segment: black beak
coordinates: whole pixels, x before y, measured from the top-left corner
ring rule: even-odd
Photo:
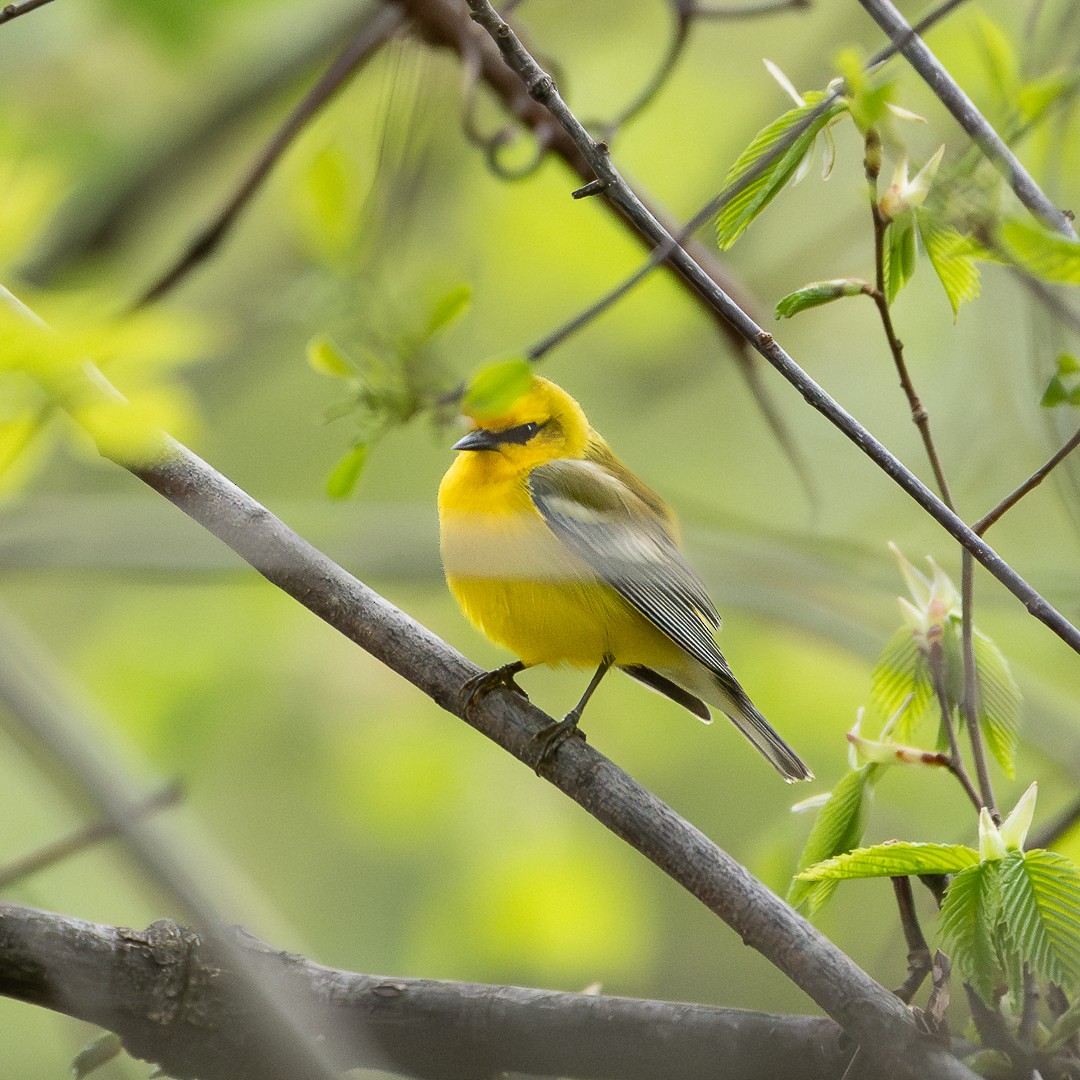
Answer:
[[[501,438],[501,433],[495,432],[482,428],[475,428],[454,444],[451,449],[458,451],[496,450],[500,446]]]

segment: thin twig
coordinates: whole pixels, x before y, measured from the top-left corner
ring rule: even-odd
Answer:
[[[1068,218],[1045,194],[994,129],[889,0],[859,0],[865,10],[891,39],[903,55],[1005,179],[1018,198],[1034,217],[1055,232],[1076,239],[1076,234]]]
[[[994,508],[972,525],[972,531],[981,536],[1021,499],[1036,487],[1040,485],[1049,473],[1080,445],[1080,429],[1054,455]]]
[[[963,693],[960,704],[968,732],[982,803],[987,809],[995,823],[1000,824],[1001,816],[997,805],[989,770],[984,737],[979,720],[981,708],[980,691],[978,672],[974,650],[974,563],[970,553],[964,548],[961,552],[961,637],[964,683]]]
[[[910,878],[905,876],[891,878],[908,952],[907,959],[908,974],[904,982],[894,993],[904,1004],[909,1004],[929,974],[932,964],[931,953],[921,929],[915,908]]]
[[[21,0],[21,2],[15,2],[5,5],[0,11],[0,24],[4,23],[25,14],[37,9],[52,1],[50,0]]]
[[[42,871],[90,847],[120,834],[120,828],[115,821],[108,819],[86,825],[66,836],[0,868],[0,893],[22,879]],[[140,802],[136,802],[132,812],[137,816],[147,815],[177,805],[183,797],[183,786],[178,782],[174,782]]]
[[[948,768],[961,785],[972,803],[976,811],[982,810],[983,802],[970,777],[963,762],[955,729],[944,673],[944,656],[940,638],[931,641],[927,657],[934,689],[939,705],[942,726],[945,731],[950,750]]]
[[[138,308],[158,300],[185,279],[189,273],[210,256],[259,189],[275,164],[310,122],[348,81],[405,23],[404,12],[395,4],[387,2],[381,8],[375,9],[369,21],[355,36],[293,110],[260,153],[225,204],[213,218],[203,226],[184,252],[141,296],[133,306]]]
[[[812,5],[812,0],[761,0],[757,3],[743,3],[727,6],[707,5],[695,2],[690,8],[689,15],[691,19],[714,19],[718,20],[741,19],[773,15],[790,10],[808,10]]]
[[[532,96],[548,107],[590,163],[594,163],[606,198],[610,198],[644,235],[652,237],[656,245],[671,244],[671,264],[725,320],[802,395],[809,405],[822,414],[964,546],[1041,621],[1080,654],[1080,632],[1025,581],[889,451],[801,369],[777,341],[732,300],[644,206],[562,100],[550,78],[539,67],[510,28],[486,0],[466,0],[478,21],[489,31],[510,66],[519,74]]]
[[[689,39],[693,16],[681,3],[669,3],[674,24],[662,58],[653,75],[639,93],[613,118],[596,125],[604,141],[611,142],[619,131],[646,108],[660,92],[674,71]]]
[[[908,401],[912,420],[919,432],[943,501],[950,509],[955,509],[948,483],[930,428],[929,416],[916,391],[906,365],[902,344],[895,332],[885,282],[885,238],[889,223],[879,206],[877,184],[880,171],[881,145],[878,133],[872,127],[866,135],[865,173],[869,187],[873,232],[875,275],[876,288],[870,295],[874,301],[902,388]]]

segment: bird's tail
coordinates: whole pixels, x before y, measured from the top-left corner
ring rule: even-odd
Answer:
[[[729,671],[717,671],[694,660],[692,671],[663,670],[662,674],[689,692],[724,712],[735,725],[789,783],[813,779],[814,774],[775,730],[751,701],[739,683]]]

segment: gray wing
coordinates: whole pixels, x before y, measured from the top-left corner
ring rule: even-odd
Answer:
[[[640,498],[621,481],[591,461],[562,459],[537,467],[529,474],[528,487],[534,504],[551,531],[631,605],[684,650],[711,670],[731,678],[729,669],[713,638],[713,631],[720,627],[720,618],[700,578],[687,562],[670,534]]]

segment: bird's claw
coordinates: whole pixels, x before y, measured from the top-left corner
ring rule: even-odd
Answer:
[[[463,714],[468,717],[471,711],[486,694],[501,686],[510,689],[528,700],[528,695],[516,682],[514,676],[524,669],[525,665],[520,662],[513,662],[490,671],[484,672],[468,680],[463,686],[464,698]]]
[[[561,721],[555,722],[545,727],[534,736],[534,740],[542,745],[535,766],[535,771],[539,775],[541,769],[553,756],[562,744],[570,737],[577,736],[586,742],[586,734],[578,728],[579,714],[573,711],[565,716]]]

